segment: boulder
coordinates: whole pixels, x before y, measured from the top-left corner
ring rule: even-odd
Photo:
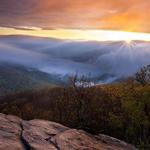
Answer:
[[[117,139],[104,135],[101,134],[97,136],[92,135],[84,131],[75,129],[71,129],[60,124],[54,122],[42,120],[37,120],[25,121],[15,116],[0,114],[0,150],[135,150],[137,149],[133,146]]]

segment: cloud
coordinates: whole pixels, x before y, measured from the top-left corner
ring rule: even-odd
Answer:
[[[149,29],[150,23],[149,21],[150,17],[150,11],[149,7],[150,5],[150,1],[136,0],[110,0],[107,3],[106,0],[96,1],[98,0],[88,0],[84,1],[78,0],[0,0],[0,26],[11,27],[15,27],[25,26],[29,27],[50,28],[60,28],[83,29],[111,29],[124,30],[133,31],[146,32],[150,32],[150,27]]]
[[[36,68],[42,71],[49,73],[54,73],[63,74],[63,75],[72,73],[84,74],[89,75],[87,74],[91,73],[92,77],[104,75],[108,74],[113,75],[119,77],[131,75],[137,71],[142,66],[150,64],[150,43],[148,42],[133,41],[129,44],[122,42],[95,42],[91,41],[85,42],[75,42],[67,40],[58,40],[54,39],[40,38],[21,36],[2,36],[0,39],[0,61],[9,62]]]

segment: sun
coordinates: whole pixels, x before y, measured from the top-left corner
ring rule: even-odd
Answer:
[[[130,39],[128,39],[124,41],[128,44],[131,44],[132,42],[132,40]]]

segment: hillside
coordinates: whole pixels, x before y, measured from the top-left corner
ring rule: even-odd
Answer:
[[[45,73],[42,72],[32,68],[26,67],[19,65],[4,63],[0,63],[0,95],[4,95],[15,92],[23,91],[37,88],[46,87],[48,86],[51,87],[59,85],[62,83],[60,78],[58,77],[60,76],[55,76]]]
[[[90,75],[94,82],[99,83],[110,83],[116,80],[116,79],[125,78],[129,76],[134,74],[139,68],[146,65],[150,63],[150,52],[149,48],[150,46],[150,42],[138,41],[132,41],[131,43],[127,43],[124,41],[115,41],[117,42],[109,41],[104,42],[102,41],[82,41],[62,40],[47,38],[35,37],[31,36],[11,35],[13,36],[0,36],[0,61],[4,61],[10,63],[14,63],[28,67],[36,68],[38,71],[42,71],[51,74],[59,75],[63,76],[70,75],[78,73],[78,75],[86,75],[86,76]]]
[[[117,139],[104,135],[99,134],[101,135],[96,136],[89,134],[81,130],[78,130],[69,128],[57,123],[43,120],[37,120],[25,121],[17,117],[8,115],[0,114],[0,150],[34,150],[80,150],[86,149],[89,150],[109,150],[107,149],[116,150],[135,150],[137,149],[133,146]]]
[[[150,119],[150,85],[143,86],[128,82],[126,83],[107,85],[97,86],[88,88],[76,87],[78,88],[70,87],[66,87],[44,88],[44,89],[28,91],[9,95],[0,99],[0,112],[6,114],[11,114],[16,115],[26,120],[38,119],[42,119],[57,122],[69,127],[83,130],[93,134],[99,134],[99,133],[108,135],[122,140],[137,146],[140,150],[146,150],[150,149],[150,139],[149,135]]]

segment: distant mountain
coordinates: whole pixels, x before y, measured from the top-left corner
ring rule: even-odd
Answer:
[[[16,92],[38,88],[49,86],[57,86],[63,84],[63,83],[59,77],[60,76],[54,76],[37,70],[32,68],[27,68],[23,66],[19,65],[5,63],[1,63],[0,66],[0,96],[15,92]]]
[[[14,35],[12,36],[0,36],[0,62],[14,63],[18,65],[26,66],[28,68],[33,68],[38,71],[55,76],[55,77],[59,76],[62,78],[76,74],[80,75],[84,75],[88,76],[89,74],[94,82],[99,83],[109,83],[119,79],[127,77],[134,74],[139,68],[145,65],[150,64],[150,42],[140,41],[133,41],[130,43],[123,41],[112,42],[110,41],[103,42],[93,41],[82,41],[60,40],[56,39],[35,37],[29,36]]]

